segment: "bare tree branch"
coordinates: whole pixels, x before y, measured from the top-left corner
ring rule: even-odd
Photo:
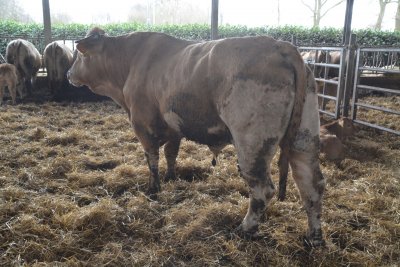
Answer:
[[[337,6],[344,2],[344,0],[340,0],[340,1],[333,5],[329,8],[327,8],[325,12],[322,13],[320,17],[322,18],[323,17],[332,9]]]
[[[301,0],[301,1],[303,4],[304,5],[312,12],[313,12],[313,14],[315,9],[306,3],[305,4],[304,0]]]

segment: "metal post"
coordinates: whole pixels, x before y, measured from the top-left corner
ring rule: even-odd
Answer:
[[[350,40],[351,30],[352,14],[353,10],[353,6],[354,0],[347,0],[346,8],[345,21],[343,35],[342,44],[344,45],[348,45]]]
[[[354,73],[358,70],[355,70],[356,60],[356,34],[351,34],[350,38],[350,42],[346,50],[346,76],[344,93],[343,98],[343,116],[348,118],[349,114],[350,100],[353,87],[354,87]]]
[[[45,46],[51,42],[51,24],[50,11],[49,0],[42,0],[43,14],[44,33],[45,42],[44,46]]]
[[[212,0],[211,23],[211,39],[214,40],[218,39],[218,12],[219,0]]]

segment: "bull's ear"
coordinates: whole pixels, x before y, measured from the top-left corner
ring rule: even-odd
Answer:
[[[104,37],[106,36],[104,31],[98,28],[95,28],[89,32],[85,38],[76,41],[77,45],[76,47],[78,51],[84,54],[86,54],[92,52],[98,51],[101,49],[103,42]]]

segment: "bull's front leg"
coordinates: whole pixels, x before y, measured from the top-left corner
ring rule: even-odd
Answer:
[[[179,150],[181,139],[178,137],[168,141],[165,145],[164,148],[165,157],[167,162],[167,171],[164,178],[164,181],[175,180],[176,178],[176,174],[175,170],[176,164],[176,160]]]
[[[135,125],[134,128],[135,133],[144,149],[145,155],[147,162],[149,168],[150,174],[149,184],[147,194],[151,198],[156,198],[156,194],[161,190],[159,175],[159,166],[158,168],[159,160],[159,140],[148,133],[144,131],[142,127]]]
[[[159,171],[158,167],[159,157],[158,149],[156,150],[150,149],[152,150],[148,151],[145,150],[145,154],[148,165],[150,172],[149,186],[148,189],[147,193],[151,198],[155,198],[156,194],[161,190],[159,175]]]

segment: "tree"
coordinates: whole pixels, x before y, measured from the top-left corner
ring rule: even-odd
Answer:
[[[379,2],[380,8],[377,20],[374,28],[377,30],[381,30],[383,18],[385,14],[386,6],[386,5],[391,3],[400,2],[396,0],[378,0]]]
[[[149,15],[149,5],[145,6],[141,4],[137,4],[133,6],[130,9],[127,20],[130,22],[131,22],[150,23]]]
[[[330,0],[314,0],[314,4],[312,5],[309,4],[304,1],[306,0],[301,0],[304,6],[305,5],[313,14],[313,27],[319,27],[321,19],[330,11],[337,6],[344,2],[344,0],[328,1]],[[329,6],[327,6],[328,2],[333,4]]]
[[[51,22],[55,24],[67,24],[72,22],[71,16],[65,13],[54,13],[56,14],[51,14]]]
[[[0,0],[0,19],[5,20],[9,19],[22,22],[32,22],[33,20],[29,15],[25,13],[23,9],[20,6],[17,0]]]
[[[195,3],[195,1],[185,0],[152,0],[147,2],[147,5],[139,3],[136,4],[131,7],[128,17],[128,21],[146,22],[152,24],[171,24],[194,23],[207,23],[209,19],[208,11]]]
[[[395,24],[395,29],[396,31],[400,31],[400,1],[398,1],[397,12],[396,11]]]

